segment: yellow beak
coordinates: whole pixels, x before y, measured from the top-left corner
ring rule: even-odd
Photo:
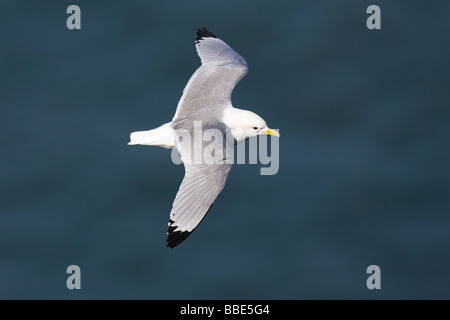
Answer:
[[[276,131],[272,129],[268,129],[268,130],[264,132],[265,134],[274,136],[279,137],[280,137],[280,134]]]

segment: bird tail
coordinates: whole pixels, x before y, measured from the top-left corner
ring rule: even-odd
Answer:
[[[172,130],[170,124],[172,123],[167,123],[155,129],[144,131],[138,131],[130,133],[130,141],[127,145],[144,145],[159,146],[165,148],[174,148],[175,144]]]

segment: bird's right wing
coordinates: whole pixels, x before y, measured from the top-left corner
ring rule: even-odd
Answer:
[[[167,242],[167,246],[173,248],[187,238],[200,223],[224,187],[234,159],[234,148],[232,142],[227,140],[228,136],[226,128],[223,124],[211,123],[209,125],[205,124],[200,128],[192,126],[192,122],[182,119],[180,128],[175,128],[175,141],[177,149],[180,153],[185,169],[185,175],[174,201],[170,215]]]
[[[185,166],[186,173],[175,199],[170,216],[167,241],[167,246],[173,248],[183,241],[190,235],[203,219],[219,194],[222,190],[226,182],[228,174],[231,168],[231,164],[213,164],[209,165],[203,164],[197,165],[191,164]]]

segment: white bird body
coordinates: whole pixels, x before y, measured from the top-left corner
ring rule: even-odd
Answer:
[[[137,131],[130,134],[130,141],[127,145],[138,145],[159,146],[165,148],[170,149],[175,147],[174,133],[171,126],[171,122],[166,123],[159,127],[151,130],[141,131]]]
[[[151,145],[166,148],[178,148],[185,167],[185,175],[173,204],[170,216],[167,242],[167,246],[173,248],[189,236],[202,220],[225,185],[228,174],[231,168],[230,162],[225,161],[214,163],[194,163],[187,159],[195,159],[198,153],[202,153],[205,146],[200,143],[200,148],[196,148],[182,135],[187,132],[193,137],[204,132],[209,129],[214,129],[224,136],[229,131],[238,143],[250,137],[262,134],[279,136],[278,132],[268,128],[264,120],[259,116],[251,111],[234,108],[231,103],[231,93],[235,86],[249,71],[245,60],[229,46],[206,29],[202,28],[197,31],[196,48],[201,60],[202,64],[191,77],[184,90],[172,121],[152,130],[132,132],[130,136],[130,145]],[[224,149],[220,160],[225,160],[231,153],[226,150],[234,146],[219,140],[212,143],[219,149]],[[199,133],[195,124],[200,122],[202,126]]]

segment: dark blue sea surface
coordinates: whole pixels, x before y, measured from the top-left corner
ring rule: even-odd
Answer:
[[[446,1],[233,1],[1,1],[0,14],[0,299],[450,299],[450,100],[450,2]],[[225,188],[200,226],[184,243],[172,250],[164,246],[170,209],[184,173],[184,166],[171,163],[169,150],[155,147],[127,145],[131,131],[151,129],[171,120],[185,84],[200,63],[194,47],[195,30],[204,25],[246,58],[250,71],[233,92],[233,105],[259,113],[271,127],[280,130],[280,167],[277,175],[260,176],[261,165],[234,165]],[[73,3],[81,8],[81,30],[68,30],[66,8]],[[373,3],[381,8],[381,30],[368,30],[366,8]],[[78,265],[81,270],[81,290],[69,290],[66,285],[68,265]],[[379,265],[381,272],[381,289],[368,290],[366,283],[369,265]]]

